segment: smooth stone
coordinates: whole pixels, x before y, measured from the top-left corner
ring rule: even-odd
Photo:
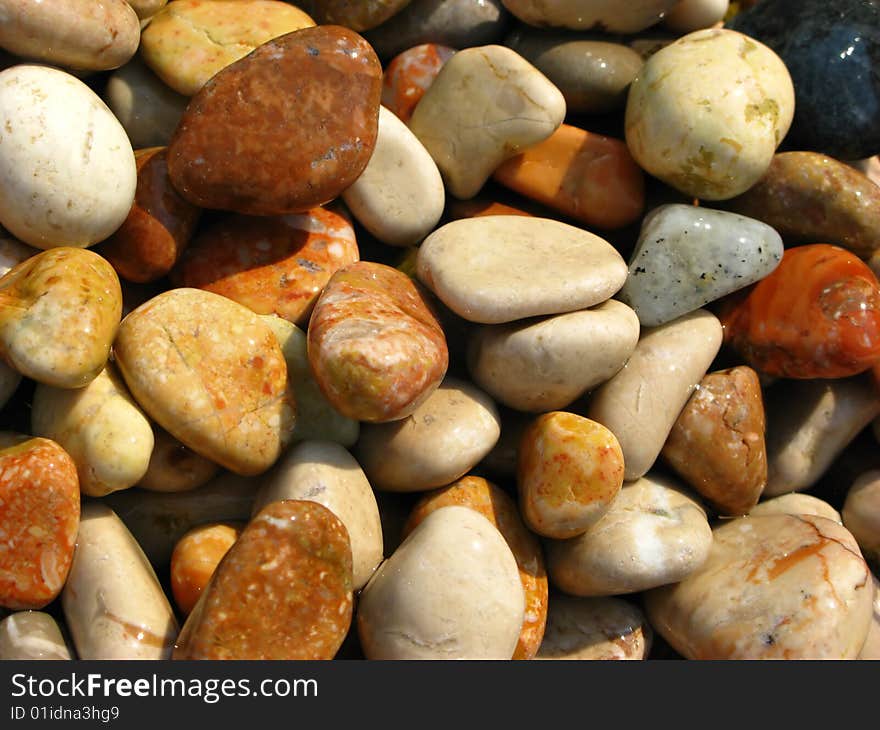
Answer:
[[[676,421],[661,452],[664,459],[688,485],[709,501],[719,514],[725,516],[740,516],[749,512],[755,506],[767,483],[766,422],[760,382],[756,372],[746,365],[707,374],[701,381]]]
[[[682,409],[710,366],[721,346],[722,328],[717,318],[708,311],[700,309],[659,327],[643,330],[635,350],[623,369],[593,392],[584,415],[604,425],[615,434],[623,450],[626,480],[634,480],[644,476],[655,462]]]
[[[273,331],[248,309],[220,295],[195,289],[171,289],[146,302],[122,321],[114,345],[115,360],[134,398],[143,409],[156,422],[193,451],[245,477],[265,472],[277,459],[292,434],[296,408],[288,382],[286,363]]]
[[[86,386],[104,369],[120,322],[122,297],[118,276],[107,261],[90,250],[64,247],[47,250],[20,263],[0,279],[0,352],[5,361],[21,374],[38,382],[62,388],[76,388]]]
[[[524,593],[525,611],[519,639],[512,658],[516,660],[533,659],[542,643],[547,618],[548,596],[548,583],[542,547],[535,535],[523,523],[516,503],[504,490],[480,477],[467,476],[446,487],[426,494],[412,509],[402,531],[403,538],[407,536],[431,513],[443,507],[458,505],[472,509],[488,519],[499,531],[511,550],[516,561]]]
[[[645,201],[644,174],[633,159],[623,141],[597,134],[563,123],[550,137],[501,164],[493,173],[493,180],[516,192],[551,208],[590,227],[605,229],[618,229],[634,223],[643,214]]]
[[[812,495],[793,492],[760,502],[751,509],[749,514],[753,516],[776,514],[807,515],[826,518],[839,524],[843,524],[842,515],[826,502]]]
[[[342,520],[351,541],[353,590],[362,589],[383,559],[383,539],[379,510],[370,482],[359,464],[345,448],[338,444],[326,441],[305,441],[291,448],[263,484],[256,496],[252,512],[254,516],[268,504],[284,500],[300,500],[318,502]]]
[[[279,36],[315,25],[311,17],[295,6],[274,0],[173,0],[154,16],[141,35],[140,54],[144,61],[171,89],[185,96],[193,96],[219,71],[242,58],[264,43]]]
[[[678,652],[688,659],[854,659],[863,645],[870,624],[873,598],[870,574],[852,536],[843,527],[823,518],[805,515],[742,516],[715,529],[710,554],[702,567],[676,584],[653,591],[646,596],[646,611],[652,626]]]
[[[454,48],[467,48],[500,42],[508,25],[509,16],[503,7],[501,0],[412,0],[408,6],[377,28],[364,34],[381,59],[389,59],[408,49],[420,44],[431,43],[440,44]]]
[[[601,36],[587,37],[582,33],[533,29],[527,26],[521,26],[505,39],[505,43],[531,63],[559,88],[565,99],[568,113],[603,114],[618,111],[625,106],[629,86],[643,65],[643,58],[628,46],[605,39]]]
[[[220,468],[218,464],[197,454],[159,426],[153,425],[154,445],[147,470],[136,486],[150,491],[174,493],[192,490],[205,484],[217,474]]]
[[[40,250],[27,245],[16,239],[0,228],[0,276],[4,276],[7,273],[15,266],[27,259],[38,254]]]
[[[345,526],[331,511],[317,502],[288,500],[269,504],[252,519],[220,563],[183,627],[175,645],[172,659],[188,660],[328,660],[333,658],[342,644],[352,620],[352,557],[349,539]],[[248,601],[240,600],[246,592]]]
[[[428,515],[380,567],[361,594],[357,615],[358,636],[367,659],[510,659],[517,645],[524,617],[524,595],[514,556],[501,534],[486,518],[472,509],[460,506],[446,506]]]
[[[726,203],[733,210],[771,225],[788,243],[813,243],[819,241],[840,246],[851,251],[861,258],[868,259],[880,249],[880,187],[866,175],[844,163],[819,153],[807,151],[793,151],[776,154],[766,173],[751,189]]]
[[[0,621],[0,660],[68,660],[72,658],[56,621],[50,614],[36,611],[14,613]]]
[[[760,221],[728,212],[681,204],[670,204],[656,208],[644,218],[636,246],[630,258],[628,279],[616,297],[635,310],[643,327],[653,327],[665,323],[763,279],[777,267],[783,256],[783,240],[774,229]]]
[[[446,373],[449,357],[445,335],[424,294],[410,278],[393,268],[373,262],[358,262],[339,270],[326,286],[315,307],[308,329],[308,357],[316,382],[329,402],[343,415],[359,421],[380,422],[403,419],[411,414],[436,390]]]
[[[787,492],[808,490],[817,482],[853,439],[880,414],[880,394],[867,374],[846,379],[784,381],[771,387],[766,394],[768,479],[764,494],[768,496],[777,496]]]
[[[178,625],[172,608],[162,589],[152,566],[134,538],[112,509],[102,503],[91,502],[83,505],[75,555],[61,598],[62,610],[79,658],[84,660],[139,659],[161,660],[169,659],[178,630]]]
[[[251,215],[278,215],[303,212],[333,200],[356,180],[368,164],[377,136],[382,70],[377,56],[362,37],[340,26],[321,26],[293,32],[267,42],[243,58],[220,71],[192,98],[169,145],[168,162],[172,182],[182,195],[196,205]]]
[[[168,145],[189,101],[187,97],[178,94],[169,88],[137,56],[110,75],[105,88],[104,100],[122,125],[134,149],[140,149]]]
[[[320,25],[333,24],[345,26],[360,33],[378,26],[382,24],[404,9],[410,4],[410,0],[359,0],[355,2],[348,0],[306,0],[301,3]]]
[[[746,363],[767,375],[801,379],[846,377],[863,372],[880,361],[880,286],[871,269],[854,254],[844,249],[826,244],[812,244],[786,250],[778,267],[754,286],[725,300],[718,310],[724,329],[725,341]]]
[[[487,395],[466,381],[448,376],[433,393],[406,419],[385,423],[363,425],[354,453],[374,488],[390,491],[405,492],[421,491],[451,484],[476,466],[495,445],[500,437],[501,425],[496,407]]]
[[[707,558],[712,542],[712,532],[702,506],[684,493],[671,481],[658,475],[652,475],[623,486],[606,514],[584,534],[568,540],[552,540],[545,542],[551,584],[569,594],[579,596],[608,596],[633,593],[680,581],[700,567]]]
[[[125,0],[102,0],[99,4],[88,0],[0,0],[0,15],[3,19],[0,29],[0,46],[16,55],[54,65],[84,70],[107,70],[116,68],[127,62],[137,51],[140,37],[140,26],[137,14]]]
[[[109,364],[88,386],[77,389],[63,389],[38,383],[32,399],[31,422],[34,435],[56,441],[70,456],[76,465],[81,493],[96,497],[133,486],[141,480],[148,468],[154,444],[152,425],[132,398],[115,366]]]
[[[615,300],[608,300],[592,308],[535,320],[475,328],[470,338],[468,353],[468,369],[475,382],[500,402],[517,410],[536,413],[561,409],[570,404],[582,395],[607,381],[622,369],[636,348],[640,330],[638,319],[630,308]]]
[[[184,253],[170,280],[177,286],[196,288],[222,295],[262,315],[275,314],[302,327],[307,327],[314,306],[323,288],[337,270],[360,259],[354,230],[349,220],[333,210],[316,207],[301,214],[259,217],[229,214],[202,228]]]
[[[634,604],[618,598],[607,597],[579,598],[559,594],[551,598],[546,632],[536,659],[541,660],[645,660],[650,651],[653,633],[642,611]]]
[[[45,66],[19,65],[0,72],[0,125],[6,132],[0,139],[0,224],[23,242],[42,249],[64,246],[86,247],[110,236],[126,219],[135,196],[137,174],[133,151],[123,127],[97,95],[82,81],[63,71]]]
[[[80,512],[78,481],[75,463],[56,442],[2,431],[0,438],[0,533],[4,536],[0,548],[0,606],[12,609],[39,609],[51,603],[60,593],[67,579],[73,557]]]
[[[128,4],[134,9],[139,19],[142,21],[141,26],[143,29],[143,22],[154,15],[167,4],[168,0],[127,0]]]
[[[409,125],[437,164],[450,195],[460,199],[474,198],[501,162],[546,139],[561,125],[566,113],[565,101],[560,91],[537,69],[513,50],[498,44],[469,48],[458,52],[448,60],[415,109]]]
[[[853,534],[865,558],[880,566],[880,471],[873,470],[860,475],[853,483],[847,493],[842,510],[843,525]]]
[[[632,34],[656,24],[676,2],[676,0],[631,0],[623,4],[618,0],[503,0],[504,6],[523,22],[540,27],[545,26],[564,27],[576,30],[586,30],[595,29],[610,33]]]
[[[449,222],[430,235],[420,247],[417,262],[417,277],[451,310],[468,321],[485,324],[499,324],[537,316],[581,310],[606,301],[620,289],[626,279],[626,265],[619,253],[605,240],[587,231],[552,219],[515,216],[488,216]]]
[[[382,104],[404,123],[408,124],[415,108],[446,62],[456,51],[449,47],[433,43],[428,43],[412,47],[395,56],[386,66],[383,76]]]
[[[729,0],[679,0],[665,15],[662,22],[665,27],[675,32],[685,34],[699,30],[713,27],[717,23],[723,21],[729,9],[730,4]]]
[[[170,580],[174,601],[182,615],[189,616],[220,562],[242,533],[245,523],[241,522],[221,522],[200,525],[187,532],[175,546],[171,557]]]
[[[877,577],[872,575],[874,586],[873,617],[866,640],[857,658],[867,660],[880,660],[880,582]]]
[[[404,246],[418,244],[435,228],[443,213],[445,202],[445,192],[442,177],[429,153],[404,123],[385,107],[380,107],[378,132],[375,149],[365,170],[355,182],[341,194],[346,205],[357,220],[380,241],[389,245]]]
[[[744,192],[759,180],[769,167],[776,149],[788,131],[794,111],[794,92],[789,74],[781,59],[770,49],[751,38],[727,29],[711,29],[688,34],[655,53],[646,63],[630,87],[625,119],[626,139],[633,157],[647,172],[688,196],[712,200],[728,199]]]
[[[517,478],[520,508],[525,522],[531,530],[544,537],[562,539],[575,537],[587,531],[606,514],[623,484],[624,472],[623,454],[615,436],[602,425],[572,413],[556,411],[539,416],[525,431],[519,444]]]

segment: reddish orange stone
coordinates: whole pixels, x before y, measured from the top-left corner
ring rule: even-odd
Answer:
[[[199,288],[225,296],[260,314],[275,314],[305,328],[318,296],[335,271],[358,260],[359,254],[354,231],[349,221],[341,215],[318,206],[302,214],[273,217],[258,217],[231,215],[218,221],[197,236],[171,277],[176,286]]]
[[[793,378],[838,378],[858,374],[880,362],[880,285],[868,266],[849,251],[826,244],[814,244],[786,250],[780,265],[768,276],[754,286],[728,298],[721,303],[719,317],[723,325],[725,342],[739,353],[749,365],[769,375]]]
[[[448,350],[442,326],[431,310],[426,297],[414,281],[398,270],[378,263],[358,262],[337,271],[325,288],[315,307],[308,329],[308,357],[318,385],[331,404],[344,415],[360,421],[381,422],[402,419],[411,414],[440,384],[448,367]]]
[[[80,516],[79,483],[75,464],[65,450],[53,440],[6,434],[0,436],[0,559],[0,606],[16,610],[43,608],[58,596],[65,583],[72,561]]]
[[[444,65],[455,53],[454,49],[441,45],[429,43],[416,46],[401,53],[389,62],[383,78],[382,104],[404,122],[408,123],[416,106],[441,70]]]
[[[188,615],[193,609],[220,562],[241,534],[245,523],[212,523],[197,526],[185,534],[176,544],[172,553],[170,570],[171,586],[174,600],[182,614]]]
[[[173,187],[168,176],[166,147],[155,147],[136,151],[135,156],[138,173],[135,201],[125,222],[112,236],[93,249],[107,259],[122,278],[134,283],[148,283],[164,277],[175,264],[192,236],[202,211],[181,197]]]
[[[268,505],[253,518],[219,564],[203,594],[181,631],[172,658],[194,660],[328,660],[334,657],[349,630],[352,617],[352,560],[349,535],[342,522],[328,509],[317,502],[286,500]]]

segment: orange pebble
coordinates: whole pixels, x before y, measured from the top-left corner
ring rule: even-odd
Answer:
[[[171,586],[175,602],[182,613],[187,616],[192,610],[219,563],[241,534],[244,524],[240,522],[221,522],[197,526],[185,534],[177,543],[172,554],[171,563]]]
[[[408,123],[416,106],[441,70],[446,61],[453,56],[456,50],[441,45],[428,43],[416,46],[401,53],[389,63],[384,73],[381,103],[405,123]]]

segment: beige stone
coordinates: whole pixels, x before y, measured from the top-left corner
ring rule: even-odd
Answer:
[[[857,478],[848,491],[842,510],[843,525],[852,533],[864,555],[868,560],[880,565],[880,471],[875,470],[864,473]]]
[[[775,514],[808,515],[822,517],[843,525],[841,514],[825,501],[811,495],[793,492],[763,501],[756,505],[750,510],[749,514],[755,516]]]
[[[0,660],[70,660],[71,656],[58,625],[53,617],[47,613],[38,611],[21,611],[10,615],[0,622]]]

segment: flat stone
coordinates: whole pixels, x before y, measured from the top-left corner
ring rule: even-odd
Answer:
[[[241,534],[246,523],[209,523],[198,526],[187,532],[176,545],[171,557],[170,580],[173,597],[181,614],[189,616],[220,562]]]
[[[538,26],[564,27],[576,30],[601,30],[609,33],[632,34],[649,27],[660,21],[666,11],[676,4],[677,0],[642,0],[622,4],[617,0],[503,0],[504,6],[519,19],[528,24]]]
[[[8,616],[0,622],[0,660],[71,660],[71,655],[55,619],[47,613],[36,611],[23,611]]]
[[[395,56],[386,66],[383,76],[382,105],[392,112],[404,123],[408,124],[415,108],[446,62],[456,51],[449,47],[433,43],[427,43],[412,47]]]
[[[828,519],[839,524],[843,524],[841,514],[826,502],[812,495],[793,492],[759,502],[751,509],[749,514],[755,516],[775,514],[810,515]]]
[[[852,533],[866,559],[880,565],[880,472],[875,470],[864,473],[855,480],[847,493],[842,511],[843,524]]]

